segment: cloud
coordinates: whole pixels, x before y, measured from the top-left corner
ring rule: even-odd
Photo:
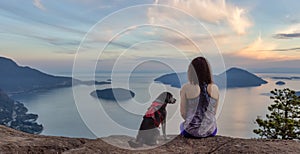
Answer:
[[[291,33],[287,34],[283,33],[278,33],[280,34],[276,34],[272,37],[278,39],[287,39],[300,38],[300,33]]]
[[[33,5],[38,8],[42,10],[46,10],[46,8],[44,6],[41,2],[41,0],[33,0]]]
[[[245,34],[247,29],[250,27],[251,27],[252,24],[249,19],[244,16],[244,15],[246,12],[245,10],[237,7],[230,9],[231,10],[229,14],[228,16],[227,14],[227,20],[229,24],[232,28],[234,30],[239,34]]]
[[[292,25],[285,29],[278,31],[273,37],[273,38],[280,39],[285,39],[300,38],[300,24],[296,24]]]
[[[252,59],[265,60],[275,60],[273,59],[280,60],[295,59],[296,57],[291,56],[293,55],[288,55],[280,54],[273,51],[276,51],[276,44],[267,42],[265,41],[259,36],[255,41],[246,47],[235,53],[233,54],[240,57],[243,57]]]
[[[240,67],[249,69],[253,71],[264,72],[268,71],[273,72],[299,72],[299,58],[295,60],[279,60],[275,58],[273,59],[254,59],[246,57],[243,57],[232,54],[223,54],[224,60],[227,68],[232,67]]]
[[[53,51],[54,53],[61,54],[73,55],[76,54],[76,50],[56,50],[58,51]]]
[[[278,49],[268,50],[269,51],[298,51],[299,52],[300,51],[300,47],[295,47],[297,48],[282,48]]]
[[[132,49],[136,49],[137,48],[133,45],[135,44],[130,44],[130,42],[113,41],[109,41],[111,42],[107,42],[109,43],[107,48],[112,49],[130,49],[128,48]]]
[[[236,33],[241,35],[246,33],[247,29],[251,27],[252,26],[252,22],[250,20],[247,16],[247,10],[226,2],[225,0],[166,0],[164,1],[155,1],[155,3],[157,3],[171,6],[177,8],[186,12],[201,20],[211,23],[218,24],[223,24],[223,23],[227,24],[230,28],[236,32]],[[172,12],[164,12],[160,10],[159,15],[157,16],[148,16],[148,17],[152,22],[157,18],[161,18],[165,16],[169,16],[172,15]],[[147,11],[152,11],[155,9],[151,9]],[[160,9],[156,9],[157,12]],[[153,14],[151,12],[147,14]]]

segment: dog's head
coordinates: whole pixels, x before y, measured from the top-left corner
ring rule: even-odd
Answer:
[[[173,104],[177,101],[176,100],[170,92],[165,92],[161,93],[158,97],[158,99],[162,101],[167,104]]]

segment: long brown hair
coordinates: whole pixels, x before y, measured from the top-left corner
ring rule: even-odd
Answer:
[[[195,84],[205,84],[203,83],[209,84],[213,82],[212,80],[212,76],[209,64],[205,58],[203,57],[198,57],[193,59],[188,68],[188,79],[190,83]]]

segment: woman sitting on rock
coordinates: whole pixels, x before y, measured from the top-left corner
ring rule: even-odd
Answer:
[[[196,57],[191,63],[188,68],[188,81],[190,81],[183,86],[180,92],[181,99],[180,110],[182,117],[185,121],[180,125],[181,135],[188,138],[201,138],[206,137],[215,136],[217,132],[217,126],[215,117],[218,104],[219,96],[219,92],[218,88],[214,83],[213,85],[212,76],[209,65],[207,61],[204,57]]]

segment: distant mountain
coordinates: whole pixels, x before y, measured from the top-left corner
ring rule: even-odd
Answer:
[[[183,72],[179,73],[172,73],[164,75],[161,76],[155,79],[154,80],[154,81],[162,83],[168,85],[173,86],[171,87],[181,88],[181,85],[188,82],[187,75],[187,73]]]
[[[213,77],[215,84],[216,84],[221,88],[225,88],[225,87],[229,88],[244,87],[250,87],[259,86],[262,84],[266,84],[267,82],[259,77],[245,70],[238,68],[230,68],[230,69],[218,75],[214,75]],[[187,77],[187,73],[170,73],[172,74],[167,74],[159,77],[155,79],[155,81],[160,82],[164,84],[170,85],[174,87],[180,88],[182,84],[186,83],[188,82]]]
[[[265,64],[265,67],[274,66],[274,65],[281,66],[286,65],[286,66],[279,68],[250,68],[246,70],[250,70],[251,72],[260,73],[282,73],[280,74],[288,73],[286,74],[293,73],[300,73],[300,69],[296,67],[297,68],[290,68],[290,66],[299,66],[299,60],[295,60],[295,61],[284,62],[273,64]],[[256,65],[258,66],[261,64]],[[261,65],[263,65],[262,63]]]
[[[270,77],[273,79],[288,80],[299,80],[300,78],[300,77],[293,76],[291,77]]]
[[[43,128],[43,126],[34,122],[37,120],[38,116],[39,115],[28,113],[28,109],[21,103],[17,101],[12,100],[4,91],[0,90],[0,125],[4,125],[21,131],[33,134],[38,134],[42,132]]]
[[[0,79],[0,88],[4,90],[9,93],[19,93],[37,90],[38,89],[49,89],[53,88],[71,86],[72,84],[72,78],[68,77],[62,77],[50,75],[29,67],[22,67],[18,65],[13,61],[10,59],[2,57],[0,57],[0,70],[1,74]]]
[[[53,89],[54,88],[67,87],[72,86],[72,78],[70,77],[55,76],[47,74],[32,68],[28,67],[24,67],[17,65],[17,63],[10,59],[2,57],[0,57],[0,73],[1,71],[0,80],[0,88],[10,94],[14,94],[28,92],[43,90]],[[100,84],[110,84],[110,82],[85,81],[81,81],[75,79],[73,80],[74,84],[84,84],[88,85],[95,84],[99,85]]]

